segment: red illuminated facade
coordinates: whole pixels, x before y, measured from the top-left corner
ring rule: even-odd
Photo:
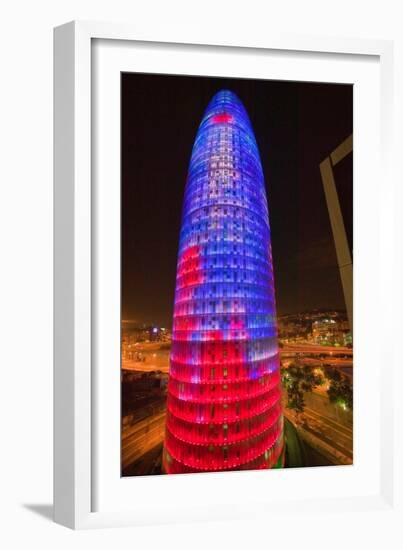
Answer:
[[[240,100],[231,91],[223,90],[215,95],[207,108],[197,134],[190,163],[185,192],[178,258],[167,407],[166,437],[164,442],[163,469],[167,474],[178,473],[269,468],[283,466],[283,418],[282,414],[274,284],[267,200],[262,169],[257,146],[248,116]]]

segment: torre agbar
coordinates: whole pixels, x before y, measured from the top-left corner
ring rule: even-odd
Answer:
[[[242,103],[234,93],[223,89],[213,97],[203,116],[193,148],[185,191],[178,256],[167,406],[166,432],[163,457],[163,471],[168,474],[228,470],[263,469],[283,466],[283,427],[273,271],[267,201],[263,174],[257,146],[249,118]]]

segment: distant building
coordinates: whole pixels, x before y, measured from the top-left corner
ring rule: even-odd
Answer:
[[[160,338],[161,331],[159,327],[155,326],[151,326],[149,330],[149,340],[152,341],[158,341]]]
[[[141,356],[135,346],[150,339],[150,330],[148,327],[128,326],[124,323],[122,327],[121,340],[121,345],[122,359],[139,361],[142,359]]]
[[[338,345],[342,346],[345,345],[345,339],[346,329],[344,328],[344,324],[339,322],[334,319],[327,319],[318,320],[312,323],[312,339],[315,344],[322,345],[332,345],[330,346]]]

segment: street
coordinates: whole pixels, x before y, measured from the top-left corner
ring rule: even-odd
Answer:
[[[283,347],[279,349],[281,354],[294,353],[306,354],[331,355],[340,355],[352,357],[353,353],[352,348],[343,347],[339,346],[323,346],[315,344],[287,344]]]
[[[138,460],[144,455],[163,442],[165,431],[165,420],[166,412],[164,411],[155,414],[140,421],[135,424],[124,429],[122,433],[122,469],[123,471]]]
[[[284,412],[287,419],[293,423],[300,437],[312,447],[325,455],[335,464],[352,464],[353,460],[353,432],[352,427],[346,426],[337,421],[319,413],[307,407],[301,415],[297,423],[297,418],[295,412],[289,409],[285,408]]]
[[[138,354],[139,360],[122,359],[122,369],[143,372],[160,371],[164,373],[169,373],[169,359],[170,349],[167,345],[161,346],[161,343],[140,343],[135,346],[135,353]]]

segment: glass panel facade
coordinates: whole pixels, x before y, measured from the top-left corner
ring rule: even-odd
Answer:
[[[270,468],[281,463],[283,454],[283,432],[274,284],[268,211],[264,180],[258,149],[249,118],[241,102],[234,93],[223,89],[213,97],[205,112],[194,143],[185,191],[178,257],[168,392],[166,437],[164,447],[163,467],[166,473],[175,473]]]

